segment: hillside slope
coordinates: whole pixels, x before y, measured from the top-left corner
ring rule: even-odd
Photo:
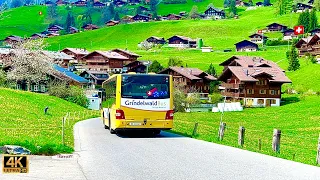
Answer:
[[[0,89],[0,102],[1,106],[0,111],[0,146],[6,144],[12,144],[23,145],[30,149],[34,153],[42,152],[35,147],[39,146],[52,148],[52,152],[72,152],[73,146],[73,141],[72,128],[65,129],[65,146],[62,145],[61,138],[61,126],[62,118],[69,112],[77,114],[81,112],[81,118],[77,117],[72,121],[68,122],[72,125],[81,119],[85,119],[90,117],[89,115],[91,111],[72,103],[66,101],[59,98],[47,95],[1,88]],[[49,106],[48,114],[44,115],[44,108]],[[85,116],[82,115],[85,111]]]

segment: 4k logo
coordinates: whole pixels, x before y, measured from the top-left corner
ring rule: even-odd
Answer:
[[[25,155],[5,155],[5,154],[3,155],[2,164],[3,169],[2,172],[5,173],[28,173],[29,169],[29,157]]]

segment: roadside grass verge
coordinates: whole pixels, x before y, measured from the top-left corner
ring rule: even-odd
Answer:
[[[220,120],[220,113],[203,112],[193,113],[175,113],[174,128],[170,131],[172,132],[191,137],[195,123],[199,122],[197,134],[194,138],[235,147],[241,148],[238,144],[238,130],[241,125],[246,128],[244,149],[278,157],[308,164],[316,165],[317,144],[320,128],[319,122],[320,118],[320,105],[319,107],[320,99],[318,95],[302,97],[298,95],[285,95],[283,98],[285,105],[279,107],[259,108],[247,108],[240,112],[225,112],[223,116],[223,122],[226,122],[226,129],[223,141],[218,141],[218,132]],[[282,133],[281,137],[280,154],[277,154],[272,151],[272,141],[273,129],[280,129]],[[261,138],[261,150],[259,150],[258,141]]]
[[[1,88],[0,89],[0,102],[1,106],[0,111],[0,146],[8,144],[15,145],[19,145],[31,150],[32,154],[40,154],[49,155],[61,153],[69,153],[73,152],[74,143],[73,132],[73,125],[77,122],[86,119],[99,116],[99,112],[89,110],[82,107],[59,98],[47,95]],[[65,124],[64,133],[64,145],[62,142],[62,119],[70,111],[70,115]],[[44,108],[48,106],[49,108],[48,113],[44,115]]]

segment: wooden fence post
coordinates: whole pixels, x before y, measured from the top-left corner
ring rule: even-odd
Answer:
[[[280,153],[280,142],[281,134],[281,130],[275,129],[274,128],[273,135],[272,147],[273,151],[275,151],[276,153]]]
[[[221,121],[219,128],[218,137],[219,135],[219,140],[222,141],[224,136],[224,132],[226,127],[226,123],[222,122]]]
[[[316,163],[319,164],[320,164],[320,133],[319,136],[318,141],[317,154]]]
[[[195,123],[192,135],[193,138],[197,133],[198,123]]]
[[[65,117],[63,117],[62,122],[62,143],[64,146],[64,131],[65,121]]]
[[[261,147],[262,149],[261,145],[262,147],[261,140],[259,137],[258,141],[258,145],[259,151],[261,151]]]
[[[238,145],[242,147],[243,147],[244,143],[245,132],[245,128],[242,126],[239,127],[238,138]]]

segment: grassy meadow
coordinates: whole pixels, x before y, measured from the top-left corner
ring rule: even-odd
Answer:
[[[59,98],[47,95],[1,88],[0,89],[0,102],[1,106],[0,111],[0,146],[7,144],[11,144],[20,145],[30,149],[33,154],[45,154],[68,153],[73,152],[73,145],[74,141],[73,134],[73,126],[76,122],[96,116],[100,113],[88,110],[73,103],[68,102]],[[69,111],[70,113],[69,121],[66,121],[65,136],[65,145],[62,144],[62,119]],[[44,114],[44,107],[49,107],[47,114]]]

